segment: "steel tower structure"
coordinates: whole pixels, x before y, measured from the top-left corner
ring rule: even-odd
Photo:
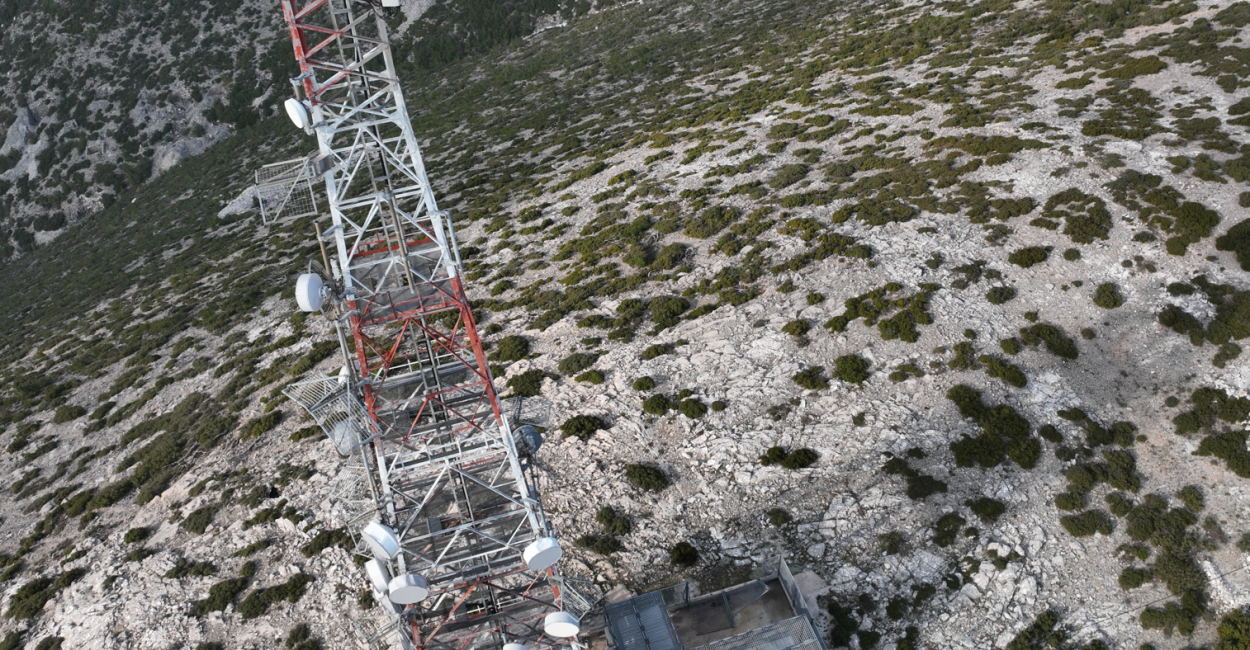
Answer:
[[[284,393],[311,413],[343,455],[355,458],[365,477],[345,500],[365,505],[350,527],[360,553],[373,556],[365,571],[390,622],[380,636],[404,648],[499,648],[578,647],[579,620],[593,605],[566,584],[556,565],[561,551],[539,501],[527,456],[542,442],[532,427],[517,429],[500,405],[461,279],[459,254],[449,213],[439,210],[426,173],[395,70],[381,4],[397,4],[396,0],[280,0],[300,71],[285,109],[293,122],[318,140],[298,177],[323,179],[331,225],[320,238],[325,266],[300,276],[296,293],[302,310],[320,311],[336,325],[346,364],[337,378],[322,376],[288,386]]]

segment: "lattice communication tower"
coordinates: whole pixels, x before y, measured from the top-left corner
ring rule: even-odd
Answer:
[[[346,365],[338,377],[321,376],[288,386],[284,394],[310,412],[342,455],[355,458],[365,477],[345,500],[366,506],[349,528],[357,540],[357,551],[370,556],[365,573],[389,620],[371,641],[409,648],[501,649],[579,646],[580,620],[593,606],[559,574],[557,563],[562,551],[542,510],[529,457],[542,441],[533,427],[520,426],[499,401],[462,283],[457,245],[449,214],[438,207],[427,176],[392,59],[383,5],[396,6],[399,0],[280,0],[300,71],[285,107],[294,124],[317,137],[318,147],[298,173],[323,178],[330,223],[324,234],[317,230],[324,265],[299,277],[296,293],[301,310],[320,311],[336,325]]]

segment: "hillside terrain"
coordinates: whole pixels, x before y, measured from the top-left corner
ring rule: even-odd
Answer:
[[[501,394],[546,400],[552,413],[538,461],[544,506],[568,546],[567,572],[637,592],[692,578],[704,592],[736,583],[777,553],[801,571],[831,648],[1250,648],[1250,511],[1242,500],[1250,477],[1250,367],[1242,348],[1250,334],[1250,2],[1127,1],[840,2],[520,2],[418,4],[392,16],[407,99],[442,206],[452,209],[469,291]],[[255,168],[306,153],[313,143],[276,113],[291,73],[276,6],[251,2],[164,7],[140,2],[76,22],[77,2],[47,30],[46,8],[5,3],[6,46],[65,53],[3,62],[26,102],[6,109],[0,199],[9,247],[0,298],[0,464],[11,493],[0,505],[0,648],[348,647],[384,621],[355,561],[344,500],[361,477],[280,391],[308,373],[336,373],[340,363],[329,323],[295,310],[293,280],[318,255],[311,217],[264,224],[249,208]],[[81,73],[121,95],[87,101],[52,72],[93,60]],[[147,65],[125,73],[109,59]],[[87,47],[116,59],[74,56]]]

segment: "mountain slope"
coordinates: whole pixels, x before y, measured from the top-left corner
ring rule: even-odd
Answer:
[[[526,38],[502,15],[484,32],[496,47],[444,46],[415,24],[396,42],[412,113],[442,205],[453,208],[470,288],[502,391],[539,394],[553,405],[542,463],[544,502],[571,548],[570,571],[639,590],[690,576],[706,589],[732,582],[765,556],[780,552],[821,579],[822,624],[833,646],[909,643],[940,647],[1005,645],[1032,622],[1061,631],[1064,646],[1207,643],[1219,635],[1204,617],[1240,605],[1239,502],[1250,379],[1239,344],[1250,334],[1250,296],[1236,251],[1247,251],[1243,204],[1249,204],[1244,99],[1248,4],[997,2],[967,4],[645,3],[569,8],[569,23]],[[294,312],[289,287],[315,253],[308,219],[264,227],[253,213],[217,218],[221,207],[247,191],[251,168],[302,153],[312,143],[279,118],[260,118],[22,257],[1,289],[6,463],[15,497],[4,509],[7,631],[23,628],[30,643],[55,633],[77,644],[150,647],[218,641],[265,644],[304,618],[334,646],[371,607],[341,531],[347,510],[335,499],[356,477],[277,391],[302,373],[337,368],[326,323]],[[634,522],[614,552],[590,514],[606,505]],[[670,564],[668,550],[685,540],[700,551],[693,569]],[[654,492],[639,486],[640,466],[655,468],[670,485]],[[258,605],[281,584],[300,606]],[[507,336],[525,338],[529,353],[504,351]],[[161,594],[150,608],[126,605],[142,593]],[[535,2],[532,16],[557,13]]]

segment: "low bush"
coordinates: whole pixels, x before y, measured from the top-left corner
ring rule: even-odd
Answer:
[[[1183,487],[1176,495],[1192,512],[1198,512],[1202,511],[1205,505],[1205,500],[1203,495],[1201,489],[1193,485]]]
[[[272,605],[282,600],[295,604],[305,594],[308,585],[316,579],[312,576],[300,573],[293,576],[285,583],[271,587],[255,590],[248,594],[239,604],[237,610],[243,619],[247,620],[264,615]]]
[[[513,362],[524,358],[530,354],[530,346],[529,342],[525,337],[517,335],[510,335],[499,340],[494,354],[492,355],[495,360],[501,362]]]
[[[533,369],[521,373],[507,380],[506,386],[512,390],[515,395],[522,397],[533,397],[538,396],[541,392],[542,382],[546,375],[541,369]]]
[[[888,555],[896,555],[901,553],[905,550],[907,546],[905,537],[899,531],[891,531],[877,536],[878,548],[881,553]]]
[[[146,540],[152,533],[152,529],[147,527],[136,527],[128,530],[125,534],[123,539],[126,544],[132,544]]]
[[[570,418],[563,423],[560,428],[563,437],[573,437],[584,441],[590,439],[597,431],[605,429],[605,423],[599,418],[595,416],[585,415],[577,415]]]
[[[574,542],[579,547],[588,549],[599,555],[608,555],[621,549],[622,543],[614,537],[609,535],[583,535]]]
[[[667,397],[662,394],[655,394],[643,401],[642,407],[645,412],[652,415],[661,416],[666,415],[675,405]]]
[[[693,398],[689,398],[681,401],[678,405],[678,410],[684,415],[690,418],[695,419],[701,418],[707,413],[708,407],[700,400]]]
[[[806,319],[798,319],[788,323],[782,327],[782,332],[795,337],[803,337],[810,329],[811,325]]]
[[[1009,262],[1022,268],[1029,268],[1035,265],[1046,261],[1049,256],[1049,247],[1039,247],[1035,246],[1019,249],[1009,254],[1008,259]]]
[[[987,293],[986,296],[987,301],[995,305],[1000,305],[1015,298],[1017,294],[1015,287],[1003,286],[992,287]]]
[[[323,650],[324,646],[321,640],[313,636],[310,626],[306,623],[300,623],[289,630],[288,635],[283,646],[289,650]]]
[[[1135,589],[1152,580],[1153,576],[1150,570],[1143,568],[1127,567],[1121,571],[1119,579],[1119,585],[1121,589],[1126,591]]]
[[[1074,537],[1085,537],[1100,533],[1105,536],[1110,535],[1114,527],[1112,520],[1103,510],[1090,510],[1078,514],[1061,517],[1060,521],[1062,526]]]
[[[1113,283],[1105,283],[1099,285],[1096,289],[1093,298],[1094,304],[1105,309],[1114,309],[1124,304],[1124,299],[1119,293],[1117,285]]]
[[[282,411],[272,411],[269,413],[253,419],[241,426],[239,431],[241,439],[247,440],[257,438],[276,427],[281,422],[282,416]]]
[[[605,380],[605,376],[601,371],[595,370],[590,370],[575,376],[575,381],[597,385],[603,384]]]
[[[186,516],[179,524],[181,528],[195,534],[203,534],[212,521],[219,507],[218,505],[214,504],[199,508]]]
[[[322,529],[307,543],[300,548],[300,553],[306,557],[312,557],[318,555],[328,548],[335,546],[351,551],[354,547],[354,541],[345,528],[338,528],[334,529]]]
[[[597,511],[596,516],[596,521],[602,525],[606,533],[610,535],[625,535],[631,532],[632,528],[631,522],[629,518],[618,513],[615,509],[610,506],[604,506]]]
[[[71,421],[79,418],[87,414],[87,409],[81,406],[73,405],[61,405],[56,410],[53,419],[53,423],[62,423]]]
[[[671,345],[661,343],[657,343],[646,348],[641,355],[644,360],[649,360],[657,358],[671,351]]]
[[[557,369],[561,374],[569,376],[575,375],[589,368],[597,361],[599,354],[595,353],[574,353],[564,358],[558,365]]]
[[[785,510],[781,508],[772,508],[766,512],[766,515],[770,524],[775,527],[780,527],[792,521],[791,515]]]
[[[965,505],[970,508],[972,512],[987,523],[994,523],[1006,510],[1005,506],[1002,502],[992,498],[986,497],[981,497],[974,500],[969,500],[965,501]]]
[[[654,389],[656,385],[654,379],[649,376],[644,376],[635,380],[632,385],[633,389],[637,391],[646,391]]]
[[[681,566],[692,566],[698,562],[699,556],[697,549],[692,545],[687,542],[683,541],[677,543],[670,551],[670,561],[674,564]]]
[[[828,380],[824,375],[825,370],[823,366],[812,366],[797,373],[792,376],[792,381],[807,390],[817,390],[829,388]]]
[[[835,361],[833,377],[846,382],[860,385],[871,376],[868,371],[871,365],[869,361],[855,354],[839,356]]]
[[[648,491],[661,491],[670,485],[669,481],[663,472],[654,466],[639,464],[628,464],[625,468],[626,479],[635,487]]]
[[[944,548],[950,546],[955,540],[959,531],[967,521],[957,513],[952,512],[944,515],[937,520],[934,525],[935,533],[932,541],[938,546]]]

